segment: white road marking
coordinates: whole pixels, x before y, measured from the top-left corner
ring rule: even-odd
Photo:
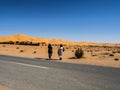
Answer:
[[[14,62],[9,61],[9,63],[11,63],[21,65],[31,67],[38,68],[47,69],[51,69],[48,67],[35,65],[27,64],[22,63]]]

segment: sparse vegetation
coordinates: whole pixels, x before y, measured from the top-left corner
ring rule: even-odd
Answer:
[[[78,48],[75,52],[76,59],[77,58],[81,58],[83,56],[84,52],[82,49]]]
[[[3,47],[6,47],[4,44]]]
[[[16,49],[21,49],[18,47],[16,47]]]
[[[5,42],[0,42],[0,44],[5,44],[18,45],[26,45],[35,46],[39,46],[41,44],[37,42],[35,43],[27,41],[17,41],[15,42],[11,41],[7,41]],[[43,43],[42,41],[41,43]]]
[[[74,50],[71,51],[74,52]]]
[[[79,46],[75,45],[66,45],[68,46],[64,46],[64,47],[66,51],[67,52],[63,53],[63,59],[65,59],[68,63],[68,61],[71,62],[79,63],[80,61],[80,63],[89,62],[89,61],[90,60],[95,60],[94,61],[95,65],[96,63],[100,64],[98,63],[100,62],[96,62],[101,60],[103,61],[103,65],[109,65],[109,63],[106,63],[110,61],[110,65],[112,65],[116,67],[117,66],[119,66],[120,67],[119,63],[120,59],[120,47],[116,47],[116,46],[113,47],[105,46],[105,48],[101,46],[91,46],[83,45]],[[36,45],[37,41],[34,45],[34,42],[25,41],[21,42],[23,41],[19,41],[13,44],[0,44],[0,47],[1,53],[6,53],[4,52],[12,54],[16,53],[14,54],[18,55],[17,54],[21,56],[23,55],[28,57],[28,55],[31,57],[39,57],[39,53],[46,58],[47,58],[47,48],[48,50],[47,46],[44,45],[40,43],[40,45],[38,46]],[[57,59],[58,58],[57,53],[56,53],[59,47],[59,45],[57,45],[53,44],[53,49],[54,51],[53,58]],[[79,58],[81,58],[82,57],[81,61]],[[8,42],[11,43],[13,42]],[[79,51],[78,49],[79,47]],[[91,63],[92,63],[91,61],[90,62]],[[11,53],[12,52],[14,53]]]
[[[120,51],[117,51],[117,53],[120,53]]]
[[[67,46],[65,49],[69,49]]]
[[[115,61],[119,61],[119,58],[114,58]]]
[[[92,54],[92,56],[98,56],[96,54]]]
[[[77,49],[75,46],[74,49]]]
[[[114,50],[112,53],[116,53]]]
[[[105,52],[107,53],[101,53],[101,55],[109,55],[109,53]]]
[[[20,52],[24,52],[24,50],[20,50]]]
[[[110,54],[108,55],[113,57],[114,55],[115,54]]]
[[[37,53],[38,52],[34,51],[33,54]]]

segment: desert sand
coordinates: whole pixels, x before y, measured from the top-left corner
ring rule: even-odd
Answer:
[[[9,88],[4,86],[0,86],[0,90],[12,90]]]
[[[93,65],[104,66],[120,68],[120,44],[102,43],[80,42],[72,42],[65,40],[50,39],[44,38],[35,38],[23,35],[24,34],[18,34],[16,35],[6,37],[1,36],[0,38],[0,42],[12,41],[16,42],[17,41],[21,41],[38,42],[44,42],[47,44],[45,45],[36,46],[24,45],[20,45],[12,44],[14,45],[6,44],[0,44],[0,54],[3,55],[8,55],[21,57],[36,58],[41,58],[45,60],[48,60],[47,43],[58,44],[53,46],[53,51],[52,60],[54,61],[61,62],[74,63],[79,64],[86,64]],[[65,52],[63,54],[63,60],[61,61],[59,59],[58,54],[57,56],[57,51],[59,46],[56,46],[60,44],[65,44],[64,49],[65,47]],[[84,56],[82,58],[78,59],[73,58],[76,56],[74,55],[75,51],[79,48],[82,48],[84,52]]]
[[[114,51],[113,51],[111,47],[111,50],[106,50],[103,48],[98,48],[94,50],[94,48],[91,48],[90,50],[86,47],[83,48],[84,54],[84,56],[82,58],[78,59],[74,59],[75,55],[74,56],[75,50],[78,48],[72,47],[67,47],[66,45],[65,50],[65,52],[63,54],[63,59],[64,60],[60,61],[58,56],[57,54],[58,46],[53,46],[53,52],[52,59],[53,61],[64,62],[70,63],[85,64],[96,65],[103,66],[116,67],[120,68],[120,52]],[[5,45],[7,44],[3,45],[4,44],[0,45],[0,54],[3,55],[8,55],[22,57],[35,58],[39,58],[37,59],[41,58],[45,60],[47,60],[48,59],[47,46],[32,46],[16,45]],[[91,51],[92,49],[92,53]]]

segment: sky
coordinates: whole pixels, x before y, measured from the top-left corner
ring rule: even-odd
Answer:
[[[77,42],[81,41],[94,42],[105,42],[120,43],[120,0],[0,0],[0,36],[5,36],[17,34],[24,34],[29,36],[38,37],[49,38],[64,39]]]

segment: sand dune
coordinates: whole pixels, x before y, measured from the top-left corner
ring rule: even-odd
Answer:
[[[66,44],[71,44],[71,42],[66,40],[50,39],[46,38],[39,38],[27,36],[23,34],[16,34],[18,35],[6,36],[0,36],[0,42],[11,41],[24,41],[37,42],[43,42],[57,44],[61,44],[59,43]]]
[[[37,42],[42,42],[56,44],[60,44],[73,45],[90,45],[103,46],[120,46],[120,44],[106,43],[102,43],[88,42],[72,42],[67,40],[57,39],[51,39],[45,38],[33,37],[27,36],[23,34],[15,34],[17,35],[5,36],[0,36],[0,42],[9,41],[24,41]]]

